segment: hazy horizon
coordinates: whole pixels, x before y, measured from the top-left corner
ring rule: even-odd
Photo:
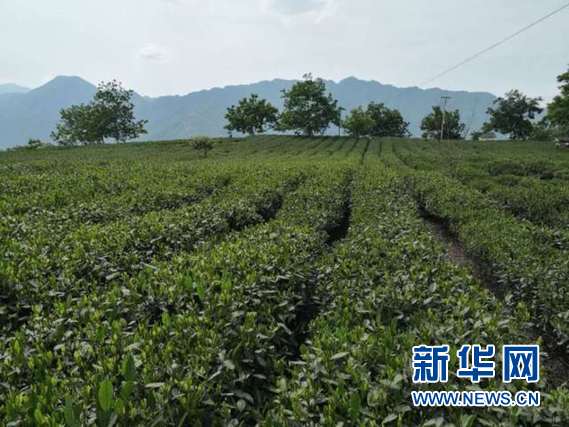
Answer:
[[[515,87],[532,96],[541,96],[548,99],[557,93],[556,76],[566,70],[569,64],[569,44],[564,27],[569,17],[569,11],[564,11],[471,63],[423,87],[421,83],[464,58],[508,35],[562,5],[563,1],[536,2],[525,0],[516,2],[483,0],[474,4],[445,0],[433,4],[416,0],[382,3],[371,0],[246,0],[242,2],[182,0],[125,0],[119,4],[106,0],[94,4],[64,0],[55,4],[29,0],[16,2],[0,2],[0,20],[4,35],[0,48],[0,84],[12,83],[31,88],[37,87],[59,75],[78,76],[92,83],[115,78],[146,96],[181,95],[201,90],[275,79],[299,79],[305,71],[335,82],[351,76],[395,86],[488,92],[499,95]]]

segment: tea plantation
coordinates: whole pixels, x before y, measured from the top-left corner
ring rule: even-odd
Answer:
[[[161,426],[259,425],[263,426],[346,425],[569,425],[569,210],[569,153],[548,144],[511,142],[428,142],[416,140],[264,136],[220,140],[205,158],[186,141],[22,150],[0,153],[0,426],[148,425]],[[453,355],[464,344],[541,344],[541,379],[536,385],[517,380],[504,385],[500,376],[476,384],[455,377],[457,361],[452,360],[447,384],[423,385],[413,384],[412,346],[449,344]],[[542,399],[540,408],[498,407],[482,409],[412,407],[412,390],[480,390],[540,390]]]

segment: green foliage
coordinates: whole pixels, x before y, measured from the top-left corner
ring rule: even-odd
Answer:
[[[34,150],[47,146],[48,144],[42,142],[41,140],[37,139],[29,139],[28,144],[27,142],[26,148],[33,150]]]
[[[568,350],[567,298],[569,235],[568,153],[556,151],[552,145],[520,142],[469,143],[327,137],[312,139],[266,135],[218,145],[206,160],[187,141],[17,151],[0,154],[0,376],[0,420],[7,425],[362,425],[567,425],[569,421],[569,391],[555,380],[566,375],[551,361],[553,351],[564,356]],[[452,353],[463,343],[496,344],[537,342],[543,345],[541,383],[529,387],[523,382],[482,381],[477,389],[541,390],[541,408],[440,409],[410,409],[409,394],[418,387],[411,382],[411,347],[424,343],[450,343]],[[459,263],[418,211],[417,207],[448,225],[464,247],[467,263]],[[451,377],[444,389],[471,390],[472,384]]]
[[[482,127],[486,131],[496,131],[500,133],[509,135],[511,139],[518,140],[524,140],[529,138],[532,133],[534,126],[532,121],[544,110],[538,106],[542,98],[531,98],[523,94],[517,90],[513,90],[506,93],[505,98],[497,98],[494,102],[494,107],[490,107],[487,112],[490,116],[490,120]]]
[[[91,106],[97,111],[96,115],[100,121],[100,132],[103,138],[111,138],[118,142],[124,142],[130,139],[134,139],[146,132],[144,128],[145,120],[136,121],[134,114],[134,106],[132,102],[134,91],[124,89],[118,81],[115,80],[101,83],[98,87]]]
[[[248,98],[244,98],[240,100],[237,106],[232,106],[228,108],[225,117],[228,123],[225,127],[229,132],[235,131],[252,135],[265,132],[266,128],[273,125],[277,122],[278,114],[278,110],[267,101],[263,99],[259,99],[257,94],[253,94]]]
[[[368,115],[373,119],[374,124],[370,132],[372,136],[381,137],[408,137],[410,134],[408,130],[409,123],[404,121],[403,117],[398,109],[389,109],[382,103],[375,103],[373,102],[368,105],[367,110]]]
[[[556,96],[550,104],[548,104],[547,111],[547,117],[550,122],[561,130],[565,138],[569,138],[569,70],[563,74],[559,75],[557,79],[560,84],[560,94]]]
[[[60,111],[61,119],[55,130],[51,135],[52,139],[62,146],[70,146],[80,144],[100,144],[104,143],[104,137],[99,128],[99,111],[91,105],[80,104],[71,106]]]
[[[306,74],[303,81],[295,83],[290,90],[283,90],[284,109],[279,119],[277,130],[286,131],[293,131],[300,136],[300,134],[311,137],[316,134],[323,134],[327,129],[331,123],[339,125],[340,115],[340,111],[337,100],[334,99],[330,93],[326,94],[326,87],[323,79],[313,79],[311,74]]]
[[[199,136],[192,138],[191,142],[192,148],[198,151],[202,151],[204,159],[205,158],[206,158],[209,151],[211,151],[214,147],[214,145],[213,140],[208,137],[204,136]]]
[[[431,114],[422,119],[421,128],[423,132],[423,138],[428,139],[436,139],[434,140],[445,139],[458,140],[463,138],[463,134],[466,126],[460,120],[460,114],[459,110],[451,111],[447,111],[444,115],[444,130],[441,138],[441,131],[443,127],[443,112],[440,106],[433,106],[433,110]]]
[[[134,115],[134,106],[132,102],[133,91],[124,89],[118,81],[113,81],[100,84],[92,101],[88,104],[75,105],[61,110],[61,120],[51,137],[61,145],[67,146],[81,144],[103,144],[107,138],[111,138],[118,142],[124,142],[130,139],[134,139],[146,132],[144,128],[145,120],[136,121]]]
[[[472,131],[470,135],[472,140],[475,141],[479,141],[484,133],[481,131]]]
[[[345,118],[343,122],[343,126],[348,134],[358,139],[362,136],[365,136],[370,134],[374,125],[374,121],[367,111],[366,111],[361,107],[352,110],[349,115]]]
[[[552,125],[548,118],[544,118],[538,122],[533,124],[533,126],[529,139],[533,141],[549,142],[554,141],[560,137],[562,137],[562,133],[560,129]]]

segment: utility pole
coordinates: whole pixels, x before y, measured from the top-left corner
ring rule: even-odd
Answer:
[[[440,137],[440,142],[442,142],[444,135],[444,130],[446,115],[446,108],[448,101],[452,98],[449,96],[443,96],[441,97],[442,101],[442,121]]]
[[[344,109],[343,107],[339,107],[338,112],[338,136],[340,137],[342,133],[342,111],[344,111]]]

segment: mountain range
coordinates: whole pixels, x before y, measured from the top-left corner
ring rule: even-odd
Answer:
[[[24,87],[20,86],[16,84],[13,84],[10,83],[6,84],[0,84],[0,96],[1,94],[14,93],[24,93],[29,91],[31,89]]]
[[[151,97],[135,94],[133,100],[137,119],[148,119],[147,133],[142,140],[178,139],[198,135],[219,136],[227,134],[223,128],[225,124],[224,114],[228,107],[237,103],[239,99],[254,93],[268,100],[276,106],[282,108],[281,90],[290,88],[296,81],[276,79],[249,84],[236,85],[193,92],[186,95]],[[48,140],[59,119],[60,109],[76,104],[89,102],[96,91],[96,86],[78,77],[72,76],[60,76],[39,87],[31,90],[15,85],[0,85],[0,149],[26,144],[29,138]],[[451,96],[448,109],[460,109],[462,119],[470,130],[478,129],[486,119],[486,110],[495,98],[494,94],[483,92],[449,91],[436,88],[424,89],[414,87],[402,88],[350,77],[338,82],[326,81],[327,88],[347,111],[372,101],[385,103],[389,107],[399,109],[410,126],[413,135],[420,135],[420,121],[430,112],[433,105],[439,105],[443,96]]]

